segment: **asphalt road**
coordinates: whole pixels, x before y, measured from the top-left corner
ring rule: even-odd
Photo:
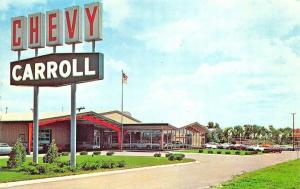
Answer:
[[[85,188],[92,189],[169,189],[192,189],[205,188],[211,186],[217,185],[232,178],[232,176],[241,174],[241,173],[255,170],[275,164],[297,158],[297,152],[284,152],[280,154],[270,154],[250,156],[221,155],[201,154],[187,154],[187,157],[195,158],[198,162],[179,165],[133,170],[126,172],[118,172],[110,174],[77,178],[72,178],[72,179],[48,182],[38,183],[13,187],[15,189],[85,189]],[[132,155],[141,155],[141,153],[128,153]],[[143,155],[152,155],[147,153]]]

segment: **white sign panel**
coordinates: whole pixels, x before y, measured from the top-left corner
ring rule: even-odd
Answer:
[[[15,17],[11,19],[11,50],[16,51],[22,50],[26,50],[27,48],[27,18],[23,16],[19,16],[21,17]]]
[[[102,4],[101,4],[98,2],[94,3],[93,3],[85,5],[84,10],[84,18],[85,24],[84,22],[85,30],[85,41],[95,41],[102,40]]]
[[[29,45],[28,43],[29,48],[40,48],[45,47],[45,14],[43,13],[36,13],[28,16],[29,28],[28,38],[29,40]]]
[[[62,11],[57,9],[58,10],[48,11],[47,10],[46,17],[46,45],[49,46],[53,46],[62,45],[63,43],[63,16]]]
[[[82,41],[82,23],[81,10],[79,6],[73,6],[75,7],[70,7],[65,9],[65,43],[68,44],[77,43],[81,43]]]

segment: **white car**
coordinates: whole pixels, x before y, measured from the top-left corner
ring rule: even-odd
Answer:
[[[0,143],[0,155],[8,155],[12,150],[12,146],[11,148],[8,144],[4,143]]]
[[[231,145],[232,147],[232,145],[228,143],[224,143],[219,145],[224,149],[228,149]]]
[[[169,148],[167,149],[172,148],[183,148],[184,146],[184,144],[180,141],[173,141],[170,143],[168,143],[164,145],[164,148]]]
[[[265,148],[258,145],[254,146],[248,146],[245,148],[249,150],[260,151],[264,151]]]
[[[205,146],[206,148],[217,149],[218,148],[218,144],[213,142],[209,142],[211,143],[206,143]]]

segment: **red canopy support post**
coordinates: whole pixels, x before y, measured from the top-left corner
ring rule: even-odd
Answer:
[[[119,150],[122,150],[121,145],[122,145],[121,138],[121,131],[117,131],[118,139],[118,144]]]
[[[32,142],[33,128],[33,123],[29,123],[28,126],[28,153],[30,154],[32,150]]]

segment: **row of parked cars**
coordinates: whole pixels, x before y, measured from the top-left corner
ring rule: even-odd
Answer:
[[[269,151],[274,152],[285,151],[289,151],[293,150],[292,146],[288,145],[267,145],[263,146],[259,145],[250,145],[240,144],[222,143],[217,143],[211,142],[205,144],[205,148],[216,149],[223,149],[240,150],[259,151]]]

